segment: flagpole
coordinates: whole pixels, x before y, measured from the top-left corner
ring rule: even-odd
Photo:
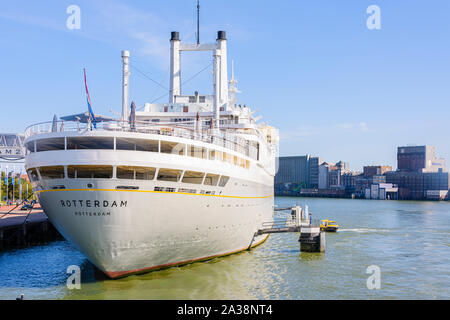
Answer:
[[[4,179],[1,179],[1,175],[3,171],[3,167],[1,163],[0,166],[0,206],[3,200],[2,195],[2,185],[3,181],[2,180]]]
[[[8,206],[8,200],[9,196],[8,191],[8,177],[9,179],[8,175],[9,175],[8,169],[8,165],[6,165],[5,177],[6,191],[6,202]]]
[[[22,170],[20,170],[19,179],[19,202],[23,201],[22,200],[22,187],[21,180]]]
[[[13,193],[13,205],[15,202],[15,165],[13,165],[12,179]]]
[[[87,103],[88,107],[89,119],[88,128],[92,130],[92,123],[95,129],[96,127],[96,121],[95,116],[93,112],[89,94],[87,84],[86,73],[85,68],[83,69],[84,73],[84,78],[86,94]]]

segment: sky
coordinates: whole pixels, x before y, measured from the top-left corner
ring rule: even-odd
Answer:
[[[450,2],[446,0],[421,1],[409,0],[325,0],[315,1],[285,0],[201,0],[200,42],[215,42],[218,29],[227,31],[229,63],[233,59],[239,90],[238,102],[257,109],[262,121],[280,129],[280,156],[312,154],[328,162],[346,161],[352,170],[362,170],[363,165],[392,165],[395,170],[397,146],[434,144],[438,156],[450,160],[450,18]],[[112,116],[121,110],[121,91],[122,73],[121,50],[129,50],[131,55],[130,99],[140,106],[147,102],[166,102],[169,83],[169,40],[171,31],[180,31],[181,41],[194,42],[196,27],[196,0],[100,0],[10,1],[0,0],[0,59],[1,63],[0,94],[2,121],[1,132],[23,132],[28,125],[51,120],[54,114],[62,116],[87,110],[82,69],[86,68],[91,102],[95,113]],[[182,82],[203,71],[182,86],[182,93],[212,93],[212,57],[207,53],[188,53],[182,55]],[[80,7],[80,29],[66,28],[71,14],[66,11],[71,4]],[[380,10],[380,29],[369,29],[366,23],[374,14],[366,9],[375,4]]]

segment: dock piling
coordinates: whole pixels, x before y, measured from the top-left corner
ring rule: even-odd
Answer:
[[[326,247],[326,241],[325,232],[321,231],[319,227],[303,227],[301,230],[300,236],[298,241],[300,242],[300,252],[324,252]]]

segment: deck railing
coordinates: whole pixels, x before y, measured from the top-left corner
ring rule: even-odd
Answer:
[[[196,121],[176,122],[155,122],[137,121],[133,122],[118,120],[107,121],[92,123],[73,121],[65,121],[60,120],[38,123],[30,126],[25,129],[25,139],[35,135],[54,132],[75,132],[98,131],[131,132],[153,134],[184,138],[214,144],[240,153],[254,159],[258,159],[258,149],[256,143],[249,141],[230,132],[232,129],[226,130],[202,129],[196,130]]]

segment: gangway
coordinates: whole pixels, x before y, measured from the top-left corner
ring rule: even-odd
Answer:
[[[289,217],[285,220],[279,220],[262,223],[261,228],[256,231],[255,236],[264,234],[293,232],[301,234],[299,239],[301,251],[316,252],[321,252],[325,251],[325,233],[320,230],[320,219],[312,219],[312,216],[309,214],[307,205],[304,209],[297,205],[295,207],[275,208],[274,211],[279,212],[286,211],[291,213]]]

